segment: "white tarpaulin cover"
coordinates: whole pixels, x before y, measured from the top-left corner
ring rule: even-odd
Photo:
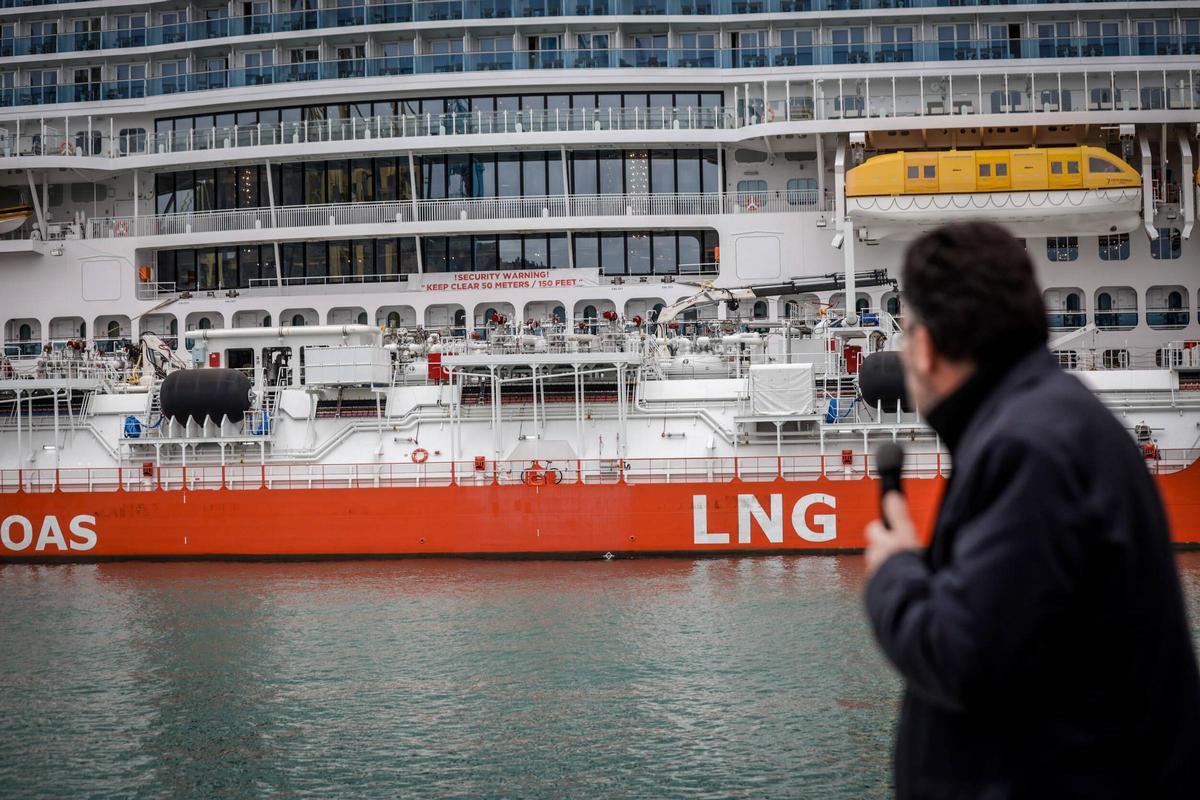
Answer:
[[[814,411],[815,396],[813,368],[811,364],[777,364],[777,365],[750,366],[750,383],[753,414],[765,416],[811,415]]]

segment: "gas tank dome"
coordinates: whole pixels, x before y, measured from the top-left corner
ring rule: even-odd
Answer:
[[[252,403],[252,385],[250,379],[241,371],[227,368],[180,369],[167,375],[160,386],[160,404],[163,415],[184,425],[190,418],[202,423],[207,417],[219,422],[224,416],[235,422],[241,422]]]
[[[867,356],[860,366],[858,374],[859,387],[864,402],[873,407],[880,406],[885,410],[894,410],[898,401],[904,411],[909,412],[913,410],[907,395],[902,364],[898,352],[892,351],[882,351]]]

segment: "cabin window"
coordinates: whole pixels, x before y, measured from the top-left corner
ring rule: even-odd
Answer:
[[[1157,367],[1164,368],[1164,367],[1177,368],[1183,366],[1184,351],[1178,347],[1168,347],[1159,348],[1156,352],[1155,357],[1155,363]]]
[[[1121,171],[1118,166],[1103,158],[1093,156],[1089,158],[1089,171],[1093,173],[1118,173]]]
[[[107,325],[107,337],[111,339],[119,338],[121,333],[120,328],[120,323],[115,320],[111,320]]]
[[[1061,262],[1075,261],[1078,257],[1078,237],[1072,236],[1068,237],[1047,237],[1047,255],[1050,261]]]
[[[298,313],[299,314],[294,314],[291,323],[292,327],[301,327],[305,325],[305,319],[303,315]]]
[[[754,304],[752,314],[754,319],[766,319],[768,316],[768,304],[764,301],[756,301]]]
[[[936,166],[932,165],[926,165],[923,169],[923,177],[927,179],[931,179],[936,177]]]
[[[198,320],[197,327],[199,329],[204,330],[212,328],[212,324],[211,320],[207,317],[202,317]]]
[[[919,179],[919,168],[916,166],[908,166],[907,169],[907,179]]]
[[[386,324],[388,328],[400,328],[400,316],[398,312],[393,311],[388,313],[386,320]]]
[[[995,173],[997,177],[1002,177],[1007,175],[1007,164],[1003,163],[997,163],[995,166]]]
[[[790,205],[815,205],[817,200],[817,182],[815,178],[792,178],[787,181],[787,200]]]
[[[1151,253],[1153,258],[1159,260],[1173,260],[1181,257],[1181,234],[1179,229],[1169,228],[1158,228],[1158,239],[1151,241]]]
[[[1101,260],[1109,261],[1116,260],[1128,260],[1130,253],[1130,238],[1128,233],[1099,236],[1099,256]]]
[[[979,174],[980,177],[991,177],[991,164],[978,164]]]
[[[22,324],[18,330],[18,340],[23,341],[30,341],[32,338],[32,327],[28,324]]]
[[[1051,163],[1051,173],[1057,175],[1061,175],[1063,172],[1063,162],[1056,161]]]
[[[1125,369],[1129,367],[1129,352],[1124,349],[1111,349],[1103,351],[1102,362],[1105,369]]]
[[[1070,174],[1075,175],[1079,174],[1079,162],[1075,161],[1066,161],[1067,169],[1067,173]]]
[[[1069,350],[1056,350],[1052,353],[1057,359],[1060,366],[1065,369],[1076,369],[1078,365],[1078,355],[1077,351]]]

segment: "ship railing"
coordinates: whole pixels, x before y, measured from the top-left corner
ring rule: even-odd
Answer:
[[[1120,53],[1111,57],[1081,42],[1048,56],[1032,51],[997,50],[985,42],[919,42],[910,53],[888,44],[864,44],[861,51],[837,45],[702,49],[656,48],[496,52],[391,56],[229,69],[141,79],[0,88],[0,107],[129,100],[163,95],[295,82],[487,71],[601,69],[711,69],[733,70],[817,65],[834,67],[833,76],[788,81],[784,99],[744,103],[712,127],[739,127],[790,120],[999,113],[1116,110],[1184,110],[1196,108],[1198,98],[1190,74],[1195,53]],[[116,155],[149,149],[143,133],[110,138],[107,147],[56,133],[56,139],[32,138],[9,151],[16,155]],[[898,74],[871,78],[855,73],[856,66],[875,71],[890,59],[919,66],[926,75]],[[675,114],[666,123],[666,129],[684,128],[686,118]],[[1036,59],[1031,70],[1010,62],[1014,57]],[[1113,57],[1136,60],[1123,70],[1113,69]],[[957,65],[941,76],[927,75],[940,65]],[[1072,47],[1097,60],[1089,71],[1089,58],[1068,55]],[[659,124],[653,108],[648,108],[647,126]],[[1147,59],[1156,59],[1159,68],[1140,69]],[[201,129],[200,140],[219,141],[205,129]],[[469,121],[472,110],[451,112]],[[580,125],[588,124],[586,115],[579,114]],[[455,123],[443,130],[459,133]],[[440,135],[435,127],[424,135]]]
[[[445,22],[468,19],[554,18],[576,16],[746,15],[996,4],[994,0],[409,0],[405,1],[231,16],[157,25],[139,25],[99,31],[81,31],[11,37],[1,41],[0,57],[38,55],[201,43],[231,37],[342,29],[368,25],[393,25],[420,22]],[[1000,37],[983,40],[926,41],[799,46],[782,49],[798,55],[790,64],[893,62],[912,61],[916,57],[948,60],[1097,57],[1126,55],[1161,56],[1200,54],[1200,38],[1192,32],[1166,34],[1089,36],[1052,36],[1020,40]],[[64,0],[4,0],[0,7],[18,7],[56,3]],[[741,48],[744,66],[766,66],[754,57],[762,48]],[[541,54],[502,51],[487,54],[499,62]],[[247,68],[270,76],[271,67]],[[1022,0],[1022,4],[1048,2],[1052,0]]]
[[[643,459],[636,458],[442,461],[344,464],[287,464],[157,465],[152,462],[122,467],[0,469],[0,493],[36,493],[61,492],[289,489],[353,489],[434,486],[546,486],[592,484],[705,483],[838,480],[857,480],[877,477],[872,454],[847,449],[839,453],[786,456],[756,456]],[[1147,467],[1153,474],[1166,475],[1181,471],[1200,459],[1200,448],[1161,449],[1149,444],[1142,449]],[[905,476],[913,478],[931,478],[948,475],[949,459],[943,452],[909,453],[905,461]]]
[[[712,215],[722,213],[789,213],[807,210],[805,205],[793,202],[796,198],[809,192],[766,191],[758,192],[645,194],[553,195],[504,198],[452,199],[315,205],[194,212],[141,216],[103,217],[90,220],[91,238],[110,238],[185,235],[259,229],[353,225],[382,225],[418,222],[442,222],[606,216]]]

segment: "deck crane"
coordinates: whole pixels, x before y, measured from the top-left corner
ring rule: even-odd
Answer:
[[[735,310],[740,301],[808,292],[843,290],[846,286],[846,275],[842,273],[831,273],[826,275],[809,277],[786,282],[738,287],[718,287],[704,284],[695,294],[677,301],[661,310],[654,322],[660,325],[665,325],[673,321],[684,312],[697,308],[723,302]],[[869,287],[891,285],[894,290],[898,281],[889,277],[886,268],[854,272],[854,284],[859,287]]]

